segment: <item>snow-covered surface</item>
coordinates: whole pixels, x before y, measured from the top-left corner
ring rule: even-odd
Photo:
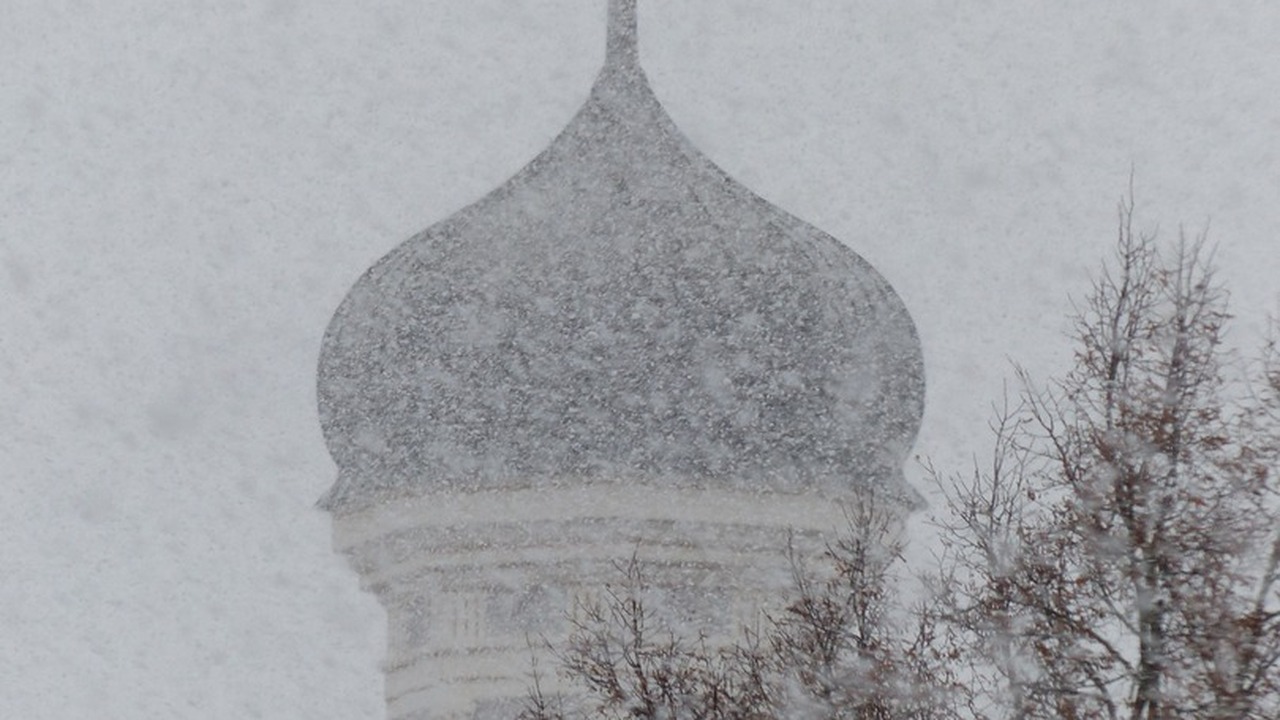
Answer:
[[[888,496],[911,497],[898,480],[923,413],[924,378],[919,339],[905,307],[883,278],[843,243],[780,210],[728,177],[685,139],[657,102],[635,57],[634,0],[611,2],[611,36],[631,52],[611,51],[586,103],[554,141],[514,177],[478,201],[398,246],[361,277],[336,312],[322,344],[317,391],[321,425],[340,476],[322,505],[328,509],[397,492],[531,487],[596,480],[767,490],[876,488]]]
[[[133,0],[96,4],[9,1],[0,32],[0,524],[0,716],[39,718],[381,718],[384,617],[330,547],[329,520],[312,505],[334,478],[315,413],[315,364],[325,323],[358,274],[408,235],[481,197],[539,152],[581,104],[604,55],[602,0],[185,3]],[[910,310],[923,340],[929,393],[917,451],[948,467],[982,446],[985,419],[1013,357],[1045,376],[1069,362],[1063,315],[1114,238],[1115,204],[1134,169],[1140,223],[1168,235],[1209,229],[1237,317],[1232,338],[1247,350],[1256,345],[1265,314],[1280,307],[1280,49],[1280,7],[1259,1],[1213,7],[1201,2],[1012,4],[729,0],[641,0],[642,58],[657,95],[683,132],[718,165],[763,197],[851,245],[890,281]]]

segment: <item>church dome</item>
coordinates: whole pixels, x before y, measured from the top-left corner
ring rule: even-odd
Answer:
[[[600,481],[699,487],[712,483],[736,489],[847,491],[872,484],[902,498],[912,495],[900,482],[901,466],[919,427],[925,385],[919,341],[907,310],[885,279],[847,246],[765,201],[726,175],[683,137],[654,96],[639,66],[634,39],[634,0],[612,0],[607,62],[580,111],[552,143],[513,178],[477,202],[402,243],[363,274],[340,305],[323,339],[317,396],[326,443],[341,472],[323,504],[332,509],[405,493],[526,487]]]

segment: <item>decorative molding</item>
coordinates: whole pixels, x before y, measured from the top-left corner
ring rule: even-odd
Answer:
[[[585,486],[440,494],[428,494],[335,517],[335,545],[341,551],[400,530],[431,527],[447,528],[479,524],[506,523],[517,517],[524,522],[602,519],[615,520],[670,520],[714,525],[739,524],[829,532],[845,526],[845,514],[840,500],[820,494],[739,491],[716,488],[677,488],[634,485],[589,484]]]

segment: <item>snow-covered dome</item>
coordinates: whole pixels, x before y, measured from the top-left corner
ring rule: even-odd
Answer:
[[[324,505],[335,508],[401,493],[527,487],[588,481],[796,490],[804,488],[848,490],[873,484],[901,497],[900,469],[921,421],[924,385],[920,345],[911,318],[890,285],[865,261],[837,240],[761,199],[721,171],[682,136],[654,96],[640,68],[635,43],[634,0],[612,0],[608,59],[584,106],[551,145],[502,187],[395,248],[362,276],[339,307],[324,337],[317,387],[325,440],[341,472]]]

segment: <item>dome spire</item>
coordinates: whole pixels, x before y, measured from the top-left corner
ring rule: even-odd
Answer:
[[[606,61],[606,66],[621,67],[638,66],[639,62],[637,38],[636,0],[609,0],[608,13],[608,27]]]

